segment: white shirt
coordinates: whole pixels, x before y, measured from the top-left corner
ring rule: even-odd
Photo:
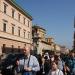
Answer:
[[[63,72],[60,70],[58,69],[55,71],[50,70],[48,74],[49,75],[63,75]]]
[[[32,55],[30,56],[29,67],[31,67],[33,71],[39,71],[40,69],[39,63],[36,57]],[[27,66],[29,58],[28,59],[23,59],[19,60],[19,64],[18,69],[19,67],[18,72],[21,68],[22,70],[24,66]],[[25,60],[25,62],[23,61]]]

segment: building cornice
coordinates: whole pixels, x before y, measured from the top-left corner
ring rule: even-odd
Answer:
[[[19,5],[14,1],[12,0],[4,0],[9,3],[14,7],[20,11],[20,12],[26,16],[31,20],[33,19],[31,15],[26,11]]]
[[[50,45],[52,44],[45,41],[40,41],[43,43],[48,44],[46,45]]]
[[[0,38],[10,40],[19,42],[29,44],[33,44],[31,43],[26,42],[15,40],[4,37],[0,36]]]
[[[35,26],[32,26],[32,28],[42,29],[42,30],[46,31],[44,28],[37,25],[33,25]]]

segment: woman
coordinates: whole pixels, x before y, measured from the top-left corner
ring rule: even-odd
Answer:
[[[62,71],[58,69],[58,62],[56,61],[52,61],[51,63],[51,67],[52,66],[50,71],[49,71],[48,75],[63,75],[63,72]]]

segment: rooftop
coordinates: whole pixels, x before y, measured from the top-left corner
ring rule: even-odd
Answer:
[[[34,25],[33,28],[36,28],[41,29],[45,31],[46,31],[44,28],[37,25]]]

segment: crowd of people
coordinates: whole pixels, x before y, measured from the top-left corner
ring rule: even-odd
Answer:
[[[54,54],[50,55],[47,53],[46,53],[41,57],[42,63],[40,67],[40,70],[41,74],[38,73],[38,75],[75,75],[75,51],[73,50],[74,51],[69,51],[71,52],[67,55],[63,54],[58,55]],[[39,62],[40,62],[40,61],[39,60]]]
[[[17,66],[16,71],[16,75],[18,74],[25,75],[75,75],[75,52],[73,51],[69,51],[71,52],[67,55],[61,55],[63,54],[58,55],[54,54],[50,55],[49,53],[45,53],[45,54],[41,56],[39,53],[39,55],[35,55],[35,56],[30,54],[30,48],[26,47],[23,49],[24,55],[25,53],[25,58],[17,60],[16,64]]]

